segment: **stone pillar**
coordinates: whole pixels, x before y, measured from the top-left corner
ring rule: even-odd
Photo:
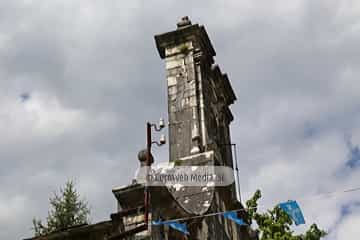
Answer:
[[[219,67],[214,62],[215,51],[210,41],[207,33],[204,27],[197,24],[192,24],[188,17],[184,17],[177,25],[177,30],[155,36],[156,44],[161,58],[165,59],[167,76],[168,94],[168,105],[169,127],[170,161],[178,160],[185,157],[211,150],[215,150],[215,157],[219,164],[232,166],[232,161],[229,130],[229,125],[233,118],[228,106],[233,103],[236,98],[226,74],[222,74]]]
[[[204,27],[197,24],[192,24],[188,17],[184,17],[177,25],[177,30],[154,36],[161,59],[165,59],[168,90],[168,102],[170,161],[179,161],[178,165],[220,165],[233,167],[229,126],[234,117],[228,107],[237,99],[227,77],[214,62],[215,51]],[[201,187],[184,186],[181,191],[169,190],[177,205],[189,215],[201,215],[207,212],[219,212],[243,208],[236,198],[235,184],[222,187],[212,187],[208,193],[204,193]],[[220,215],[189,222],[190,239],[222,239],[226,240],[235,239],[248,240],[248,228],[242,228]],[[159,214],[172,219],[163,213],[164,209],[159,208]],[[183,196],[190,196],[185,202]],[[174,237],[169,233],[172,239],[181,239]],[[247,215],[243,212],[244,220]]]

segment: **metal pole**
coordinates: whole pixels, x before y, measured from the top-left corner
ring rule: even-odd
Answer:
[[[148,121],[146,125],[147,129],[147,143],[146,162],[146,182],[145,187],[144,206],[144,219],[146,226],[148,226],[149,214],[149,200],[150,196],[147,181],[149,172],[149,168],[151,164],[150,162],[151,154],[151,146],[152,142],[151,137],[151,125]]]
[[[238,188],[239,200],[241,203],[241,194],[240,185],[239,172],[238,165],[237,152],[237,148],[236,144],[233,144],[234,148],[235,165],[235,167],[237,178]]]
[[[232,156],[234,156],[233,163],[235,162],[235,166],[233,165],[234,171],[234,175],[236,175],[235,183],[235,187],[238,193],[239,200],[241,203],[241,192],[240,187],[239,170],[238,166],[237,151],[237,147],[235,143],[227,143],[225,144],[220,144],[220,146],[230,146],[230,149],[232,153]],[[237,185],[236,183],[237,181]]]

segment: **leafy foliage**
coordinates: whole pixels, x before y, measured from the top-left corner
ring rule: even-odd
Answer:
[[[46,225],[43,225],[41,220],[34,218],[32,222],[35,236],[39,236],[43,235],[59,230],[71,227],[76,225],[89,223],[88,217],[90,213],[90,210],[86,201],[81,199],[74,187],[74,183],[71,181],[66,182],[64,189],[60,188],[60,195],[55,192],[53,197],[49,199],[50,203],[50,209],[46,221]]]
[[[318,240],[326,235],[325,231],[319,229],[316,224],[312,224],[305,234],[295,235],[290,227],[293,223],[293,222],[289,215],[278,206],[276,206],[272,209],[264,213],[258,213],[257,210],[258,205],[257,201],[261,198],[261,194],[260,190],[257,190],[251,199],[249,199],[246,203],[248,210],[249,218],[257,223],[260,236],[260,240]]]

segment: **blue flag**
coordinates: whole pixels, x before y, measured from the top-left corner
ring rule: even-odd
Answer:
[[[248,225],[240,218],[238,218],[237,213],[236,211],[229,211],[231,212],[227,212],[223,213],[223,215],[224,217],[229,219],[235,222],[240,225]]]
[[[152,224],[155,225],[165,225],[169,226],[174,229],[178,231],[183,232],[185,234],[189,234],[189,230],[188,232],[186,224],[182,224],[175,221],[164,221],[158,220],[160,221],[153,221]]]
[[[166,225],[168,225],[172,228],[184,233],[185,234],[189,234],[189,232],[188,232],[186,224],[182,224],[177,222],[169,222],[171,223],[166,223]]]
[[[301,210],[297,202],[295,201],[290,201],[282,203],[281,204],[280,202],[279,207],[287,213],[295,223],[295,225],[305,224],[305,221]]]

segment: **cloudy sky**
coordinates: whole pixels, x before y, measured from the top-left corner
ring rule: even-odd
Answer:
[[[239,100],[232,106],[235,119],[232,125],[232,139],[238,146],[242,197],[246,198],[259,188],[264,192],[261,204],[264,208],[289,199],[298,199],[308,224],[293,229],[300,232],[313,222],[329,232],[328,240],[358,239],[360,219],[360,192],[340,193],[346,189],[360,187],[360,2],[356,0],[329,0],[255,1],[251,0],[193,1],[136,1],[9,0],[0,0],[0,239],[18,239],[31,236],[31,220],[34,216],[45,218],[47,214],[48,198],[69,179],[74,179],[81,195],[87,198],[92,208],[92,222],[109,219],[109,215],[116,210],[116,203],[110,189],[129,183],[138,164],[136,153],[145,145],[145,124],[147,120],[156,121],[160,116],[167,117],[165,67],[156,50],[153,35],[175,29],[178,18],[188,14],[192,21],[205,25],[217,53],[216,61],[229,77]],[[154,149],[158,161],[167,161],[167,148]],[[322,194],[334,191],[339,193],[330,195]]]

